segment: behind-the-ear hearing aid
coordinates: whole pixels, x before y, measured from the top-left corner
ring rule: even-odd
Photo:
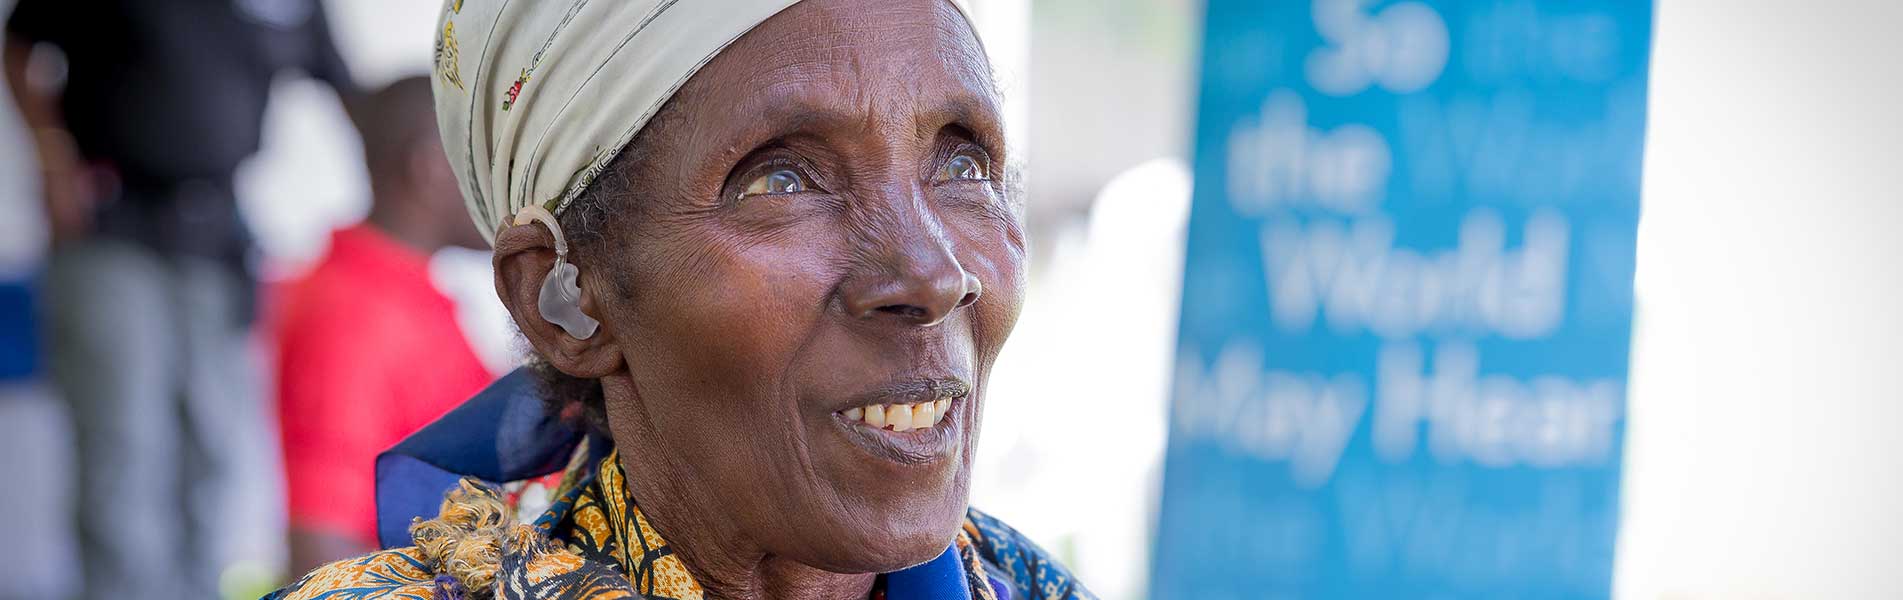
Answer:
[[[541,206],[532,205],[523,208],[515,215],[514,224],[521,225],[540,222],[546,226],[552,234],[555,242],[556,260],[541,286],[538,298],[538,309],[544,319],[560,327],[572,337],[585,340],[593,336],[598,328],[599,322],[586,314],[580,309],[581,293],[578,283],[579,268],[567,261],[568,247],[559,223],[551,213]]]

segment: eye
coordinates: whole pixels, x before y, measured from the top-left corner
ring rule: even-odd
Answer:
[[[940,181],[979,180],[989,180],[987,164],[987,159],[980,154],[978,150],[968,148],[959,151],[947,160],[940,174]]]
[[[738,195],[740,199],[762,195],[779,195],[796,193],[806,191],[808,187],[805,181],[798,172],[791,169],[781,168],[766,173],[750,181]]]

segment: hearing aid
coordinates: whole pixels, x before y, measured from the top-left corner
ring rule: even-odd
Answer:
[[[567,260],[569,249],[558,221],[550,212],[541,206],[529,205],[518,211],[513,221],[517,226],[540,222],[553,234],[556,256],[554,265],[545,278],[539,292],[537,307],[543,319],[560,327],[572,337],[584,340],[591,338],[598,329],[599,322],[586,314],[580,309],[581,293],[578,283],[579,269]]]

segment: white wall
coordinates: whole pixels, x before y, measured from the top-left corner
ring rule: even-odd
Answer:
[[[1615,580],[1620,598],[1894,598],[1903,595],[1903,452],[1896,433],[1903,418],[1903,165],[1903,2],[1832,2],[1659,0],[1657,15],[1636,291],[1637,305],[1623,522]]]

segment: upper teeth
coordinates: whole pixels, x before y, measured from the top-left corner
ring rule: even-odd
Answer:
[[[932,402],[923,402],[912,404],[888,404],[870,405],[848,409],[842,413],[848,420],[859,421],[876,428],[889,428],[894,431],[901,432],[933,426],[947,415],[950,399],[940,399]]]

